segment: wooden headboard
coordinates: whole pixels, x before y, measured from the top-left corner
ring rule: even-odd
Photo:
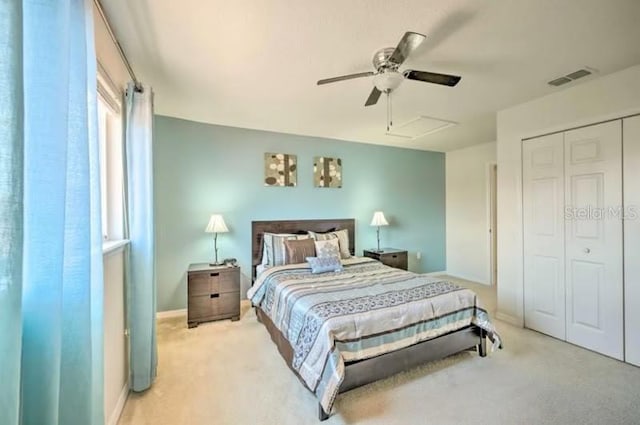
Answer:
[[[355,219],[319,219],[317,220],[289,220],[267,221],[252,221],[252,279],[256,278],[256,266],[259,265],[262,259],[262,251],[263,235],[265,232],[274,233],[297,233],[311,231],[322,233],[335,230],[347,229],[349,234],[349,249],[352,255],[355,255]]]

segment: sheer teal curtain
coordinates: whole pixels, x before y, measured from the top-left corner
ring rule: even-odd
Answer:
[[[22,4],[11,0],[0,0],[0,424],[14,425],[18,423],[19,410],[21,344],[22,244],[22,228],[23,208],[22,195],[23,151],[23,131],[22,46]]]
[[[157,361],[156,334],[156,294],[153,199],[153,151],[152,147],[153,113],[153,93],[150,86],[142,86],[137,90],[134,84],[130,83],[126,92],[125,153],[125,191],[126,227],[125,232],[130,242],[126,259],[127,308],[130,335],[130,388],[135,391],[143,391],[150,387],[156,377]]]
[[[89,0],[0,0],[0,90],[0,115],[2,122],[0,145],[0,208],[2,212],[0,235],[0,346],[2,378],[0,382],[0,423],[4,425],[103,424],[103,312],[98,143],[96,135],[96,67],[92,21],[92,6]]]

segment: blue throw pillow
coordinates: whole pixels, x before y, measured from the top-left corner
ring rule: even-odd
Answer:
[[[337,256],[333,256],[329,257],[307,257],[306,259],[310,266],[313,274],[323,273],[330,272],[338,272],[343,270],[343,267],[339,257]]]

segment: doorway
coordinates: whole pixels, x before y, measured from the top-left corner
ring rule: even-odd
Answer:
[[[489,268],[489,279],[491,286],[497,285],[497,275],[498,271],[497,264],[497,171],[497,163],[488,164],[488,228],[489,250],[489,259],[490,263]]]

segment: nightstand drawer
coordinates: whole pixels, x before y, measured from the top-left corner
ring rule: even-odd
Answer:
[[[383,259],[383,263],[391,267],[402,269],[407,269],[407,253],[398,253],[396,254],[391,254],[385,255]]]
[[[408,252],[404,250],[390,248],[386,248],[380,251],[374,250],[364,250],[362,254],[366,257],[372,258],[377,260],[388,266],[400,269],[407,270],[408,268]]]
[[[237,292],[239,291],[240,287],[239,277],[239,273],[236,273],[235,270],[232,272],[225,272],[220,274],[218,278],[219,290],[220,293]]]
[[[214,293],[219,293],[234,292],[239,290],[239,277],[238,273],[228,272],[210,271],[212,272],[200,273],[193,273],[189,275],[188,296],[196,296]]]
[[[226,315],[239,314],[240,306],[240,294],[237,290],[236,292],[221,293],[218,302],[218,310],[220,315]]]
[[[213,317],[219,314],[219,295],[215,295],[207,294],[209,295],[194,296],[190,297],[188,303],[188,319],[190,320]]]
[[[209,319],[218,316],[238,315],[240,311],[240,293],[237,291],[227,293],[203,295],[201,296],[194,296],[189,299],[188,306],[188,312],[189,320]]]
[[[208,273],[196,273],[188,275],[188,293],[189,297],[195,296],[206,295],[211,294],[211,281]]]

